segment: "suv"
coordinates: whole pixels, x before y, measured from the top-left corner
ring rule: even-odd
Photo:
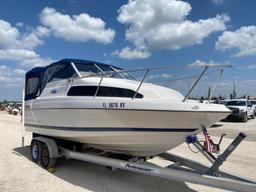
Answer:
[[[245,99],[231,99],[233,100],[228,100],[225,105],[226,105],[226,107],[230,109],[233,112],[227,117],[229,118],[233,117],[241,120],[244,122],[245,122],[249,119],[247,118],[250,117],[253,119],[255,118],[255,108],[251,103],[251,102]]]

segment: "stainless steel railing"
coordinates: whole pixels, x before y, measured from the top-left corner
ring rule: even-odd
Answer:
[[[96,97],[100,88],[101,85],[104,77],[106,77],[118,74],[122,77],[124,78],[125,77],[121,74],[127,73],[128,74],[132,72],[141,72],[145,71],[145,73],[143,77],[139,82],[139,84],[134,94],[131,98],[134,99],[138,93],[141,87],[148,75],[151,71],[164,70],[166,70],[171,69],[169,70],[177,69],[196,68],[204,68],[202,72],[199,74],[192,77],[196,78],[194,82],[192,84],[189,90],[185,96],[183,100],[183,102],[188,98],[192,91],[206,72],[210,67],[217,68],[221,68],[220,73],[220,75],[215,85],[212,93],[210,98],[212,97],[213,93],[214,92],[223,73],[223,69],[232,67],[232,65],[224,64],[226,65],[214,64],[210,64],[208,65],[195,65],[175,66],[160,67],[154,68],[139,69],[131,70],[124,70],[120,71],[114,70],[114,72],[107,72],[107,73],[101,70],[100,70],[102,74],[83,76],[81,76],[81,75],[77,69],[75,69],[75,72],[78,73],[78,77],[75,79],[80,79],[92,77],[101,77],[99,83],[95,92],[94,97]],[[75,63],[71,63],[72,67],[76,68],[74,64]],[[96,66],[94,66],[98,68],[100,67]]]

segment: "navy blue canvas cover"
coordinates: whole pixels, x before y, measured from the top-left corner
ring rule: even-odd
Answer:
[[[76,59],[65,59],[58,61],[51,64],[47,66],[43,67],[36,67],[26,73],[26,85],[27,83],[28,78],[33,77],[38,77],[40,78],[40,82],[38,86],[38,93],[35,95],[27,95],[25,96],[25,100],[33,99],[40,95],[42,91],[46,85],[55,75],[57,73],[66,66],[71,64],[69,63],[73,62],[75,64],[96,64],[100,66],[110,66],[110,65],[93,61]]]
[[[27,94],[28,79],[30,78],[37,77],[39,78],[39,82],[40,82],[37,86],[38,93],[41,87],[41,81],[43,77],[45,71],[45,67],[38,67],[34,68],[26,73],[26,91],[25,100],[33,99],[37,97],[37,94]]]

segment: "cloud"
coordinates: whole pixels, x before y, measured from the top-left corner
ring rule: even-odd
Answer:
[[[43,44],[43,40],[41,38],[46,37],[44,36],[49,36],[49,31],[47,28],[40,26],[32,30],[31,32],[22,34],[16,27],[12,26],[9,22],[2,20],[0,20],[0,48],[5,49],[13,48],[20,49],[32,49],[38,46]]]
[[[16,44],[16,41],[19,35],[20,35],[18,30],[17,29],[17,28],[11,26],[10,23],[7,22],[3,20],[0,20],[0,47],[8,47],[12,45],[13,43]]]
[[[222,35],[218,37],[218,41],[214,44],[216,49],[224,52],[225,51],[229,50],[234,49],[238,51],[235,55],[237,57],[241,57],[251,55],[256,55],[256,26],[244,26],[233,32],[231,31],[225,31]]]
[[[249,69],[256,69],[256,64],[249,64],[251,65],[247,65],[246,68]]]
[[[112,55],[116,55],[120,58],[127,59],[143,59],[148,58],[151,54],[149,52],[141,50],[142,49],[131,49],[130,47],[127,47],[123,48],[123,49],[119,51],[120,50],[116,50],[110,54]]]
[[[8,67],[5,65],[0,65],[0,86],[3,87],[14,86],[14,85],[18,86],[22,84],[23,84],[24,80],[25,71],[22,69],[16,68],[12,68]]]
[[[21,33],[16,27],[12,26],[8,21],[0,20],[0,60],[6,60],[18,62],[20,64],[25,67],[31,67],[48,64],[52,62],[52,60],[48,58],[42,58],[36,53],[35,53],[33,49],[40,45],[44,44],[43,38],[49,36],[50,32],[48,28],[41,26],[35,28],[31,28],[29,32]],[[19,24],[20,28],[22,26]]]
[[[222,5],[224,2],[224,0],[212,0],[213,3],[217,5]]]
[[[74,42],[86,42],[92,40],[105,44],[111,43],[113,40],[116,32],[112,29],[105,29],[105,22],[99,18],[92,17],[85,13],[80,14],[71,16],[63,14],[59,12],[52,8],[47,7],[42,10],[40,15],[40,19],[42,24],[50,29],[54,36],[63,38],[67,41]]]
[[[25,74],[25,71],[23,69],[15,68],[10,68],[5,65],[0,65],[0,76],[14,76],[18,75],[18,76],[20,75],[21,76]]]
[[[148,76],[147,79],[148,80],[153,80],[157,79],[158,80],[160,78],[172,78],[175,76],[172,74],[162,73],[164,74],[153,74]]]
[[[163,49],[176,50],[188,46],[202,43],[203,39],[207,37],[214,32],[226,30],[226,23],[230,18],[226,15],[217,15],[216,17],[205,19],[201,19],[197,21],[191,21],[186,18],[190,13],[191,7],[189,3],[177,0],[161,0],[157,1],[153,0],[129,0],[129,2],[121,7],[118,11],[118,15],[117,20],[121,23],[127,25],[126,34],[126,39],[134,45],[136,51],[141,50],[159,50]]]
[[[0,20],[0,59],[3,60],[15,61],[24,66],[25,67],[37,66],[42,65],[48,64],[53,61],[52,60],[47,58],[42,58],[32,50],[38,46],[43,44],[45,42],[41,39],[44,37],[49,36],[49,29],[46,28],[42,26],[39,26],[35,28],[32,28],[30,32],[22,33],[15,27],[10,24],[9,22],[2,20]],[[20,24],[19,25],[22,27]]]
[[[7,49],[5,50],[0,50],[0,59],[2,60],[17,61],[22,65],[25,67],[38,66],[49,64],[53,62],[53,60],[49,58],[42,58],[32,50],[22,49]]]
[[[71,17],[68,15],[64,15],[56,11],[55,9],[46,7],[42,11],[40,15],[40,20],[44,26],[39,26],[34,28],[30,28],[29,32],[21,33],[17,27],[23,27],[24,23],[17,23],[16,26],[13,26],[8,22],[0,19],[0,49],[25,49],[32,50],[38,46],[44,44],[43,38],[51,35],[52,34],[58,37],[61,37],[68,41],[78,41],[85,42],[89,40],[94,40],[106,44],[112,42],[115,35],[115,31],[111,29],[105,29],[105,23],[99,18],[90,17],[88,14],[84,13],[79,15],[75,15]]]
[[[8,49],[6,50],[0,50],[0,60],[4,60],[17,62],[22,68],[14,67],[9,67],[5,65],[0,65],[0,89],[1,93],[3,93],[0,97],[3,98],[11,98],[9,97],[15,98],[19,98],[20,95],[16,96],[22,88],[24,84],[24,76],[27,70],[24,69],[30,69],[31,67],[40,66],[52,63],[54,61],[48,58],[41,58],[40,55],[36,54],[34,51],[25,49]],[[3,61],[0,62],[3,63]]]
[[[19,27],[23,27],[25,25],[21,22],[19,22],[15,24],[17,25],[15,26]]]
[[[37,55],[34,51],[25,49],[7,49],[5,50],[0,50],[0,59],[11,60],[17,60],[17,61],[25,59],[30,59],[36,57],[37,57]]]
[[[197,67],[208,65],[208,66],[221,65],[220,63],[215,62],[211,60],[208,62],[203,61],[199,60],[196,60],[196,61],[188,65],[191,66],[199,66]]]
[[[29,34],[23,37],[18,43],[21,46],[17,46],[18,48],[21,47],[25,48],[32,49],[38,46],[43,44],[45,42],[40,38],[51,35],[49,34],[50,32],[48,28],[40,26],[39,25],[36,29],[32,29],[34,30]]]
[[[40,17],[40,21],[43,25],[41,26],[27,28],[25,32],[21,32],[19,28],[24,28],[24,24],[20,22],[13,26],[8,22],[0,19],[0,59],[3,60],[17,61],[20,64],[24,66],[38,66],[48,64],[54,61],[49,58],[41,58],[39,54],[35,53],[34,49],[44,43],[44,38],[53,35],[57,37],[61,37],[68,41],[77,42],[85,42],[91,40],[106,44],[110,43],[113,41],[115,34],[114,30],[105,28],[105,22],[98,18],[92,17],[85,13],[79,15],[75,15],[71,16],[62,14],[58,12],[52,8],[47,7],[42,10]]]

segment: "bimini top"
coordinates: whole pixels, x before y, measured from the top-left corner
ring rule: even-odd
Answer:
[[[38,91],[39,96],[46,84],[54,78],[59,78],[59,77],[61,73],[61,78],[71,78],[77,76],[77,75],[74,71],[74,69],[71,64],[72,63],[73,63],[79,72],[81,76],[88,76],[98,74],[103,74],[106,72],[115,71],[119,71],[123,69],[114,66],[98,62],[88,60],[72,59],[64,59],[59,61],[58,61],[44,67],[36,67],[26,73],[26,93],[30,93],[30,89],[32,86],[35,90],[35,86],[37,85],[36,91],[37,89]],[[29,99],[36,97],[34,93],[33,92],[33,96],[32,93],[30,98],[30,96],[26,94],[26,97]]]
[[[37,73],[35,74],[41,73],[46,71],[46,69],[51,67],[54,66],[62,64],[69,64],[73,62],[74,64],[78,63],[76,64],[95,64],[103,66],[113,66],[111,65],[102,63],[94,61],[86,60],[77,59],[73,59],[67,58],[69,59],[63,59],[59,61],[53,63],[44,67],[36,67],[32,69],[26,73],[26,77],[28,74],[29,76],[34,74]]]
[[[50,66],[55,65],[60,63],[64,63],[69,64],[73,62],[75,64],[95,64],[105,66],[111,66],[111,65],[98,62],[89,60],[74,59],[66,58],[68,59],[63,59],[59,61],[53,63],[48,66]]]
[[[71,64],[72,63],[76,64],[89,65],[95,64],[100,67],[115,67],[117,69],[122,70],[121,68],[117,67],[111,65],[98,62],[89,60],[71,59],[63,59],[59,61],[58,61],[44,67],[36,67],[32,69],[26,73],[26,78],[30,76],[38,75],[40,73],[44,74],[47,70],[51,69],[52,73],[52,75],[60,70],[56,70],[58,69],[61,69],[66,66]],[[49,76],[49,73],[48,74]]]

